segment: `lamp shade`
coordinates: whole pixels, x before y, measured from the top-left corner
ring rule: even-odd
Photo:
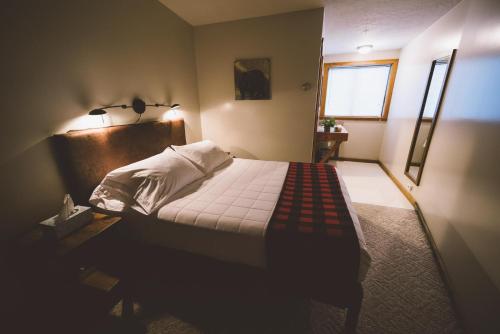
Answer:
[[[105,110],[101,109],[97,108],[99,109],[94,109],[89,112],[88,115],[94,116],[103,115],[107,113]]]

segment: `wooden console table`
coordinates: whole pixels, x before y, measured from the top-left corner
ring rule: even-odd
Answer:
[[[324,132],[323,127],[318,127],[316,131],[316,139],[317,143],[334,141],[334,143],[328,151],[322,158],[320,162],[324,163],[333,157],[334,159],[338,159],[339,155],[339,151],[340,145],[343,141],[347,141],[349,133],[342,125],[340,132],[334,132],[333,128],[330,132]]]

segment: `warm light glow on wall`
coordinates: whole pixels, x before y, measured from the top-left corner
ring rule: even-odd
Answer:
[[[65,132],[72,130],[76,130],[93,129],[111,126],[111,120],[108,114],[96,116],[93,116],[85,114],[85,115],[76,118],[68,122],[64,125],[57,131],[58,133]]]
[[[108,114],[103,114],[105,115],[100,115],[96,116],[84,115],[86,116],[82,117],[81,123],[82,129],[86,129],[85,128],[89,129],[105,127],[110,126],[110,118]]]
[[[163,114],[162,118],[164,121],[171,120],[175,120],[183,118],[182,113],[183,112],[179,109],[172,109],[167,111]]]

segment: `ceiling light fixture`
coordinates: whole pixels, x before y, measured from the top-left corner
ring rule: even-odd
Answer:
[[[372,51],[373,47],[373,45],[369,44],[365,45],[362,45],[357,47],[357,49],[360,54],[366,54]]]

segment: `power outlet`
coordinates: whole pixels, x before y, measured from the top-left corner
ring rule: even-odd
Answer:
[[[409,184],[407,184],[407,188],[410,192],[413,191],[414,187],[413,185]]]

